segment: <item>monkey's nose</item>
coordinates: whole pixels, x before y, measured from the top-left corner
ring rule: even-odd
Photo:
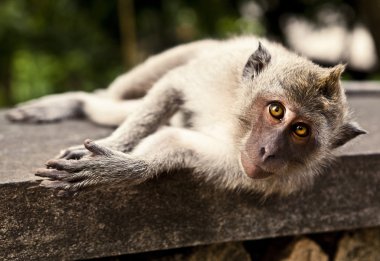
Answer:
[[[266,162],[271,161],[275,159],[276,159],[276,157],[275,153],[274,153],[270,151],[264,147],[261,147],[260,150],[260,155],[263,162]]]

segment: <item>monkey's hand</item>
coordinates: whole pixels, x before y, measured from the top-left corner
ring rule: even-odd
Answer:
[[[60,151],[60,153],[54,158],[59,159],[74,160],[78,160],[87,155],[89,155],[92,153],[86,149],[83,145],[79,145],[77,146],[73,146],[66,149]]]
[[[83,145],[76,145],[78,146],[73,146],[66,149],[60,151],[60,153],[54,158],[59,159],[74,160],[78,160],[86,156],[89,156],[93,153]],[[116,142],[112,142],[109,138],[104,138],[106,139],[97,140],[96,143],[99,146],[109,148],[107,149],[119,150]]]
[[[85,149],[92,153],[77,160],[58,159],[47,161],[47,168],[38,169],[34,175],[49,178],[49,180],[44,180],[40,185],[44,187],[58,189],[70,192],[75,192],[82,189],[99,185],[112,184],[119,183],[124,181],[131,185],[141,183],[147,179],[146,175],[148,168],[148,164],[142,160],[134,158],[127,154],[107,148],[90,140],[85,140],[84,145]]]

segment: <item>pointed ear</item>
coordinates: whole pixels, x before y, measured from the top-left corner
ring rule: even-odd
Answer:
[[[338,64],[330,69],[330,73],[329,77],[331,81],[339,82],[340,78],[346,67],[346,64]]]
[[[249,58],[245,66],[243,71],[243,75],[242,75],[244,79],[250,79],[250,80],[256,77],[269,63],[271,59],[271,56],[267,49],[259,42],[258,48],[257,49]]]
[[[348,122],[350,123],[346,123],[341,126],[338,135],[334,139],[332,143],[332,148],[336,148],[345,144],[346,143],[359,135],[368,133],[364,130],[355,122]]]
[[[345,69],[346,65],[344,64],[339,64],[335,66],[329,69],[328,68],[328,73],[326,77],[323,80],[323,82],[320,88],[320,90],[321,94],[327,98],[327,99],[332,100],[336,99],[340,94],[341,93],[340,80],[341,76]]]

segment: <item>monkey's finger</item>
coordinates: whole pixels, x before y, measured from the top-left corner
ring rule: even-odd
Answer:
[[[68,172],[55,169],[50,169],[40,168],[35,171],[35,175],[40,177],[44,177],[57,180],[62,180],[62,179],[67,177],[71,175]]]
[[[59,197],[62,197],[73,196],[77,194],[78,190],[78,188],[73,186],[70,183],[62,181],[53,181],[45,180],[39,184],[41,185],[39,186],[46,188],[57,190],[58,190],[57,194],[55,194]]]
[[[70,188],[70,183],[62,181],[54,180],[53,181],[49,180],[45,180],[41,182],[40,185],[42,187],[53,189],[62,189],[66,190]]]
[[[105,147],[95,143],[95,142],[89,139],[86,139],[84,142],[84,144],[85,148],[97,155],[101,155],[108,156],[112,155],[115,153],[113,151]]]
[[[66,176],[63,180],[64,181],[72,183],[73,182],[77,182],[85,180],[89,178],[89,174],[86,172],[80,172],[82,173],[78,173]]]
[[[83,181],[82,181],[71,183],[69,190],[73,192],[80,191],[87,189],[91,187],[96,187],[103,183],[99,183],[96,179],[91,179],[87,178]]]
[[[65,158],[65,159],[70,160],[78,160],[82,158],[87,154],[88,154],[88,151],[85,149],[81,150],[73,151],[69,152],[69,153]]]
[[[57,156],[54,157],[57,159],[61,159],[66,157],[70,152],[70,150],[61,150]]]
[[[65,159],[69,160],[73,159],[78,160],[80,159],[88,153],[88,151],[84,148],[79,148],[77,149],[71,149],[63,150],[54,158],[59,159]]]
[[[84,169],[88,166],[88,162],[81,160],[73,160],[59,159],[57,160],[49,160],[46,164],[47,168],[50,168],[58,170],[63,170],[69,172],[76,172],[80,171]]]

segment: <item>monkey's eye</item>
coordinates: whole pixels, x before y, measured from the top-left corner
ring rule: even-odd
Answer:
[[[269,112],[271,116],[279,120],[283,118],[285,113],[285,109],[284,109],[283,105],[277,102],[274,102],[269,105]]]
[[[309,136],[309,128],[306,124],[302,123],[297,123],[292,126],[292,130],[295,135],[303,138]]]

